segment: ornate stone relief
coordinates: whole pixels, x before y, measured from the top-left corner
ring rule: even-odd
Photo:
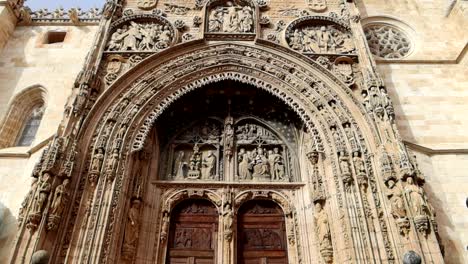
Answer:
[[[355,49],[351,34],[346,27],[329,19],[326,20],[321,17],[311,17],[303,17],[292,22],[286,30],[286,42],[288,43],[289,47],[299,52],[306,53],[335,54],[353,54]]]
[[[308,5],[311,10],[317,12],[322,12],[326,10],[327,9],[327,5],[326,0],[308,0]]]
[[[165,3],[165,12],[169,14],[180,15],[186,15],[191,9],[191,8],[183,6],[172,4]]]
[[[140,15],[136,16],[131,16],[127,17],[121,21],[118,21],[113,24],[113,28],[111,36],[106,47],[107,51],[118,52],[157,52],[167,48],[173,44],[176,38],[176,32],[171,24],[164,18],[160,16],[146,15]]]
[[[256,13],[255,6],[249,1],[240,0],[236,1],[219,1],[211,0],[207,5],[205,36],[208,38],[225,39],[252,39],[255,37],[256,27]]]
[[[412,46],[410,39],[403,31],[393,26],[386,24],[372,24],[367,26],[364,30],[370,50],[373,54],[381,58],[390,59],[398,59],[406,57],[410,53]]]
[[[148,10],[153,9],[156,5],[158,1],[156,0],[137,0],[137,7],[144,10]]]
[[[22,9],[21,14],[21,23],[29,24],[30,23],[64,23],[83,24],[90,23],[94,24],[98,23],[101,18],[102,14],[101,10],[97,8],[92,8],[88,11],[84,11],[79,8],[73,8],[66,10],[62,8],[58,8],[54,11],[50,11],[46,8],[37,10],[33,12],[27,7]]]

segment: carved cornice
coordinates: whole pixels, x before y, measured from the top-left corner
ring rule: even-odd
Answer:
[[[216,188],[230,187],[234,188],[245,189],[299,189],[305,185],[305,183],[297,182],[292,183],[278,182],[269,182],[265,183],[251,182],[224,182],[202,181],[162,181],[158,180],[150,183],[161,188]]]

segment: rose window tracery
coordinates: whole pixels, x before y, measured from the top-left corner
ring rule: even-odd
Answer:
[[[379,57],[387,59],[397,59],[405,57],[410,53],[412,44],[408,36],[401,30],[389,25],[376,24],[365,27],[364,31],[371,53]]]

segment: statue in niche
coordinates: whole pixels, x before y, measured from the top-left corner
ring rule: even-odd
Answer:
[[[141,199],[134,198],[131,202],[131,206],[128,213],[127,222],[125,228],[123,248],[123,253],[124,258],[131,258],[135,252],[138,241],[139,235],[139,228],[140,224],[139,219],[139,214],[141,203]]]
[[[387,185],[389,189],[387,193],[387,197],[389,197],[391,205],[391,212],[394,217],[398,219],[399,218],[406,218],[407,214],[406,213],[406,209],[404,203],[403,194],[400,188],[398,187],[393,179],[389,179],[391,180],[388,180]]]
[[[200,171],[202,160],[202,156],[200,151],[199,150],[198,144],[195,144],[193,150],[192,156],[190,158],[189,168],[188,177],[190,179],[199,179],[201,175],[201,171]]]
[[[241,148],[239,152],[238,157],[239,162],[238,169],[239,178],[243,180],[251,180],[252,178],[249,168],[251,161],[251,155],[248,151],[247,153],[244,148]]]
[[[325,211],[324,211],[320,202],[316,202],[315,205],[315,215],[316,233],[318,237],[319,245],[320,252],[326,263],[332,263],[333,254],[333,250],[331,238],[331,234],[329,224],[328,217]]]
[[[22,223],[26,212],[25,212],[28,207],[29,204],[33,198],[34,192],[36,191],[38,180],[37,178],[33,178],[32,180],[30,189],[28,193],[21,204],[21,208],[19,210],[18,225],[20,226]]]
[[[261,179],[268,178],[270,177],[269,172],[269,163],[267,158],[264,154],[264,150],[263,150],[260,145],[253,153],[254,158],[251,162],[251,164],[253,172],[253,178],[256,179]]]
[[[285,169],[282,155],[280,153],[278,148],[274,148],[273,152],[271,155],[274,157],[270,158],[269,156],[269,159],[273,161],[272,166],[272,180],[284,180],[285,178]]]
[[[43,209],[45,205],[49,194],[51,190],[51,186],[50,181],[51,177],[49,173],[45,172],[42,177],[39,184],[38,189],[35,196],[31,214],[41,214]]]
[[[405,192],[410,203],[412,210],[413,211],[415,215],[426,215],[427,209],[427,205],[424,198],[424,193],[422,188],[414,183],[413,177],[408,177],[406,181],[407,183],[405,187]]]
[[[175,179],[184,179],[184,175],[185,175],[184,171],[186,166],[187,166],[187,162],[185,162],[185,152],[183,151],[179,151],[176,158],[174,170]]]
[[[232,1],[227,2],[227,7],[223,7],[219,6],[215,8],[210,11],[208,26],[208,31],[211,32],[238,33],[249,33],[253,32],[253,11],[251,7],[247,6],[235,6]]]
[[[162,219],[161,232],[161,240],[165,241],[167,238],[168,233],[169,229],[170,220],[170,216],[169,212],[165,211],[164,211]]]
[[[213,179],[216,173],[216,157],[212,151],[210,150],[206,152],[206,157],[203,158],[201,172],[202,170],[201,177],[203,179]]]
[[[226,156],[230,158],[232,155],[234,144],[234,135],[233,122],[233,118],[230,116],[228,116],[225,121],[225,127],[223,136],[222,143],[224,146],[224,151]]]
[[[359,175],[362,174],[366,174],[366,171],[364,162],[362,158],[360,157],[359,152],[355,151],[354,153],[353,151],[353,161],[356,169],[356,173]]]
[[[97,151],[98,152],[94,155],[91,166],[91,171],[94,172],[99,172],[101,168],[104,157],[103,149],[102,148],[98,148]]]
[[[70,181],[69,179],[64,179],[62,184],[56,187],[53,198],[49,213],[50,214],[48,219],[47,228],[49,230],[55,230],[58,226],[60,219],[65,208],[66,203],[68,202],[68,198],[69,194],[67,188]]]
[[[234,215],[231,204],[228,202],[226,203],[225,204],[223,213],[224,227],[224,236],[227,241],[231,241],[232,240],[233,228],[233,221]]]

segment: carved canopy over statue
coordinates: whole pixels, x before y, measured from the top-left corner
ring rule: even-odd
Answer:
[[[293,21],[286,30],[286,41],[289,47],[299,52],[306,53],[333,54],[351,54],[355,53],[355,49],[352,37],[347,27],[335,21],[331,18],[306,16]]]
[[[240,0],[234,0],[232,1],[208,1],[206,9],[206,13],[205,32],[208,33],[208,37],[224,39],[228,38],[251,39],[255,37],[256,6],[250,1]]]
[[[106,50],[112,52],[157,52],[163,49],[170,47],[173,43],[176,37],[176,31],[172,25],[164,18],[156,15],[139,15],[135,16],[131,16],[117,21],[112,25],[113,29],[109,39],[107,43]]]

